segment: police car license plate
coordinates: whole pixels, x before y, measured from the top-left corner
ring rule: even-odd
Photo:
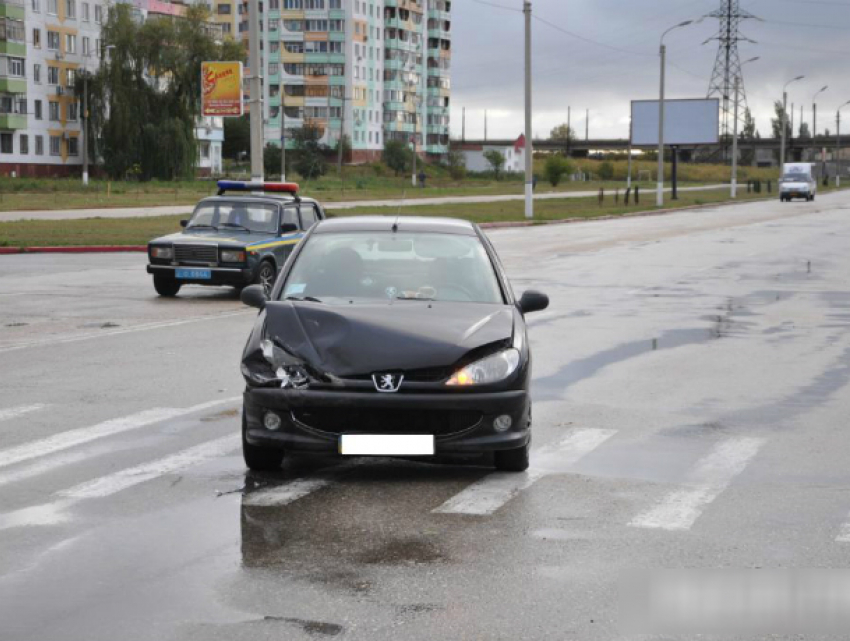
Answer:
[[[211,270],[207,269],[178,269],[176,272],[176,278],[180,279],[203,280],[208,280],[212,278]]]
[[[348,456],[432,456],[435,452],[434,435],[382,435],[344,434],[340,436],[339,448],[340,454]]]

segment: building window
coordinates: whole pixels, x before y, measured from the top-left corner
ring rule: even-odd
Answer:
[[[49,101],[49,121],[60,121],[60,103],[55,101]]]
[[[47,13],[51,15],[57,15],[57,0],[47,0]]]
[[[95,20],[96,23],[101,23],[103,18],[103,13],[102,6],[97,4],[96,4],[94,8],[94,12]]]
[[[0,133],[0,153],[7,154],[13,154],[13,133]]]
[[[268,71],[269,75],[277,75],[279,72],[279,63],[275,62],[274,63],[270,63],[268,67]]]
[[[202,159],[209,159],[210,155],[210,143],[207,141],[202,141],[200,147],[200,154]]]
[[[42,107],[42,101],[38,98],[34,103],[34,112],[36,120],[40,120],[43,118]]]
[[[18,77],[22,78],[25,77],[25,62],[24,58],[7,57],[7,75],[11,77]]]
[[[41,65],[37,63],[33,65],[33,79],[35,83],[40,84],[41,82]]]
[[[72,54],[76,53],[76,35],[66,34],[66,46],[65,53],[68,53]]]
[[[37,28],[33,28],[33,46],[36,48],[41,48],[41,30]]]
[[[32,7],[32,11],[36,13],[40,12],[40,0],[32,0],[31,5]]]
[[[22,133],[19,137],[19,141],[20,153],[24,155],[29,153],[28,135]]]
[[[71,137],[67,139],[68,153],[69,156],[79,156],[79,139],[76,137]]]
[[[91,52],[90,39],[88,36],[82,36],[82,54],[87,57]]]
[[[72,121],[77,121],[78,117],[78,103],[69,103],[67,107],[67,120]]]
[[[217,11],[218,15],[231,15],[232,10],[231,5],[227,4],[217,4]]]
[[[50,155],[58,156],[61,155],[61,136],[50,136]]]
[[[35,135],[35,155],[44,155],[43,135]]]
[[[76,19],[76,0],[66,0],[66,19]]]
[[[60,36],[59,32],[48,30],[47,35],[47,48],[50,50],[58,50],[60,45]]]
[[[66,87],[73,88],[75,84],[75,69],[66,69]]]
[[[55,66],[48,65],[48,81],[47,79],[48,84],[59,85],[59,68]]]
[[[90,6],[87,2],[83,2],[82,5],[82,20],[88,22],[90,19]]]

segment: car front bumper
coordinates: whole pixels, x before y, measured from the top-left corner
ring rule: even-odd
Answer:
[[[514,390],[491,393],[421,393],[379,394],[375,393],[309,390],[285,390],[269,388],[248,388],[243,395],[246,423],[246,440],[252,445],[278,448],[299,452],[338,453],[341,434],[435,434],[435,454],[472,454],[524,447],[530,440],[530,402],[527,390]],[[281,419],[281,428],[272,431],[263,427],[266,412],[275,412]],[[509,430],[499,432],[494,428],[494,419],[507,414],[513,419]]]
[[[172,278],[183,284],[193,284],[217,286],[225,285],[240,286],[249,284],[253,281],[254,275],[253,269],[246,267],[236,267],[232,268],[216,267],[159,265],[148,264],[146,273]],[[176,279],[176,269],[203,269],[211,272],[211,279]]]

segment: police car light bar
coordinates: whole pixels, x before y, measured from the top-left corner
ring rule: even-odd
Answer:
[[[250,192],[259,191],[281,193],[288,193],[294,195],[298,194],[299,188],[298,183],[280,182],[255,182],[237,181],[221,180],[217,182],[220,196],[227,191],[243,191]]]

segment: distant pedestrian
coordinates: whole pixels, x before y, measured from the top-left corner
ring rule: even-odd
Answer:
[[[533,191],[537,189],[536,188],[538,180],[538,176],[535,174],[533,174],[532,181],[532,185]]]
[[[418,175],[419,184],[420,188],[425,188],[426,184],[426,175],[424,171],[420,171]]]

